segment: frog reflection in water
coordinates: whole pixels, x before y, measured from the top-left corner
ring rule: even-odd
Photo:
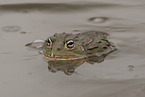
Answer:
[[[51,72],[62,71],[67,74],[71,74],[75,71],[75,67],[76,68],[85,62],[92,64],[96,62],[98,63],[102,62],[107,55],[116,50],[115,46],[110,42],[107,39],[107,34],[103,32],[89,31],[90,32],[86,32],[77,34],[71,34],[65,33],[57,34],[57,33],[45,40],[44,44],[43,45],[43,54],[44,58],[48,59],[48,68]]]

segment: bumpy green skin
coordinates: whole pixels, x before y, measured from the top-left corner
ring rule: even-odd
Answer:
[[[86,32],[77,34],[70,34],[66,33],[56,34],[50,37],[45,41],[44,45],[44,49],[43,53],[44,57],[49,59],[56,60],[71,60],[78,59],[87,58],[91,56],[101,56],[109,53],[115,51],[115,47],[112,43],[107,40],[107,34],[103,32],[89,31],[90,32]],[[70,40],[72,40],[74,43],[74,48],[72,49],[68,49],[66,46],[66,42]],[[52,42],[50,47],[49,45],[48,47],[48,39],[50,38]]]

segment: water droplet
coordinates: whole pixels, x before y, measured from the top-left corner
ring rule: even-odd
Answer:
[[[2,28],[3,31],[8,32],[15,32],[20,31],[21,28],[18,26],[6,26]]]
[[[128,65],[129,71],[133,71],[135,67],[133,66],[135,65]]]
[[[107,21],[109,19],[106,17],[91,17],[93,18],[89,18],[88,21],[96,23],[103,23]]]
[[[39,40],[36,40],[32,42],[25,45],[26,46],[30,46],[31,47],[40,49],[44,47],[44,40],[37,39]]]

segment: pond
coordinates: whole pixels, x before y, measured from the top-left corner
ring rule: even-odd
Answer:
[[[69,0],[71,1],[63,0],[62,1],[56,0],[52,1],[48,0],[24,0],[26,1],[19,0],[19,2],[14,0],[0,0],[0,68],[0,96],[3,97],[71,97],[144,97],[145,93],[145,49],[144,50],[145,44],[144,38],[145,36],[145,20],[144,18],[145,14],[143,10],[145,9],[145,1],[143,0],[137,1],[139,0],[106,0],[91,0],[87,1],[79,0]],[[61,32],[74,33],[83,32],[86,31],[102,31],[107,33],[110,41],[114,43],[118,49],[118,50],[110,54],[105,58],[104,62],[96,63],[92,65],[86,62],[77,68],[76,67],[76,72],[71,75],[66,75],[60,71],[53,73],[48,70],[48,65],[47,63],[37,49],[29,48],[25,46],[28,43],[37,39],[41,39],[44,40],[56,33],[63,33]]]

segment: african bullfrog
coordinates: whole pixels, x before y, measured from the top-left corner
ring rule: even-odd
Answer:
[[[48,37],[45,41],[41,41],[41,46],[36,46],[43,48],[42,55],[43,53],[44,58],[49,60],[48,63],[48,69],[53,72],[60,71],[60,70],[66,72],[64,73],[68,73],[68,71],[70,71],[72,72],[75,68],[79,66],[85,62],[92,64],[96,62],[98,63],[102,62],[107,55],[117,50],[113,43],[109,41],[108,40],[107,38],[108,34],[103,32],[93,31],[89,31],[85,32],[76,34],[68,33],[61,33],[59,34],[57,33],[52,36]],[[29,45],[33,45],[38,43],[32,42],[34,43],[26,44]]]
[[[43,53],[44,57],[49,59],[56,60],[70,60],[86,58],[90,57],[95,55],[100,56],[104,54],[107,54],[117,49],[115,47],[111,42],[109,42],[107,38],[107,34],[102,32],[98,32],[90,31],[91,32],[87,32],[76,34],[69,34],[67,33],[55,34],[47,39],[45,41],[44,45],[44,49]]]

